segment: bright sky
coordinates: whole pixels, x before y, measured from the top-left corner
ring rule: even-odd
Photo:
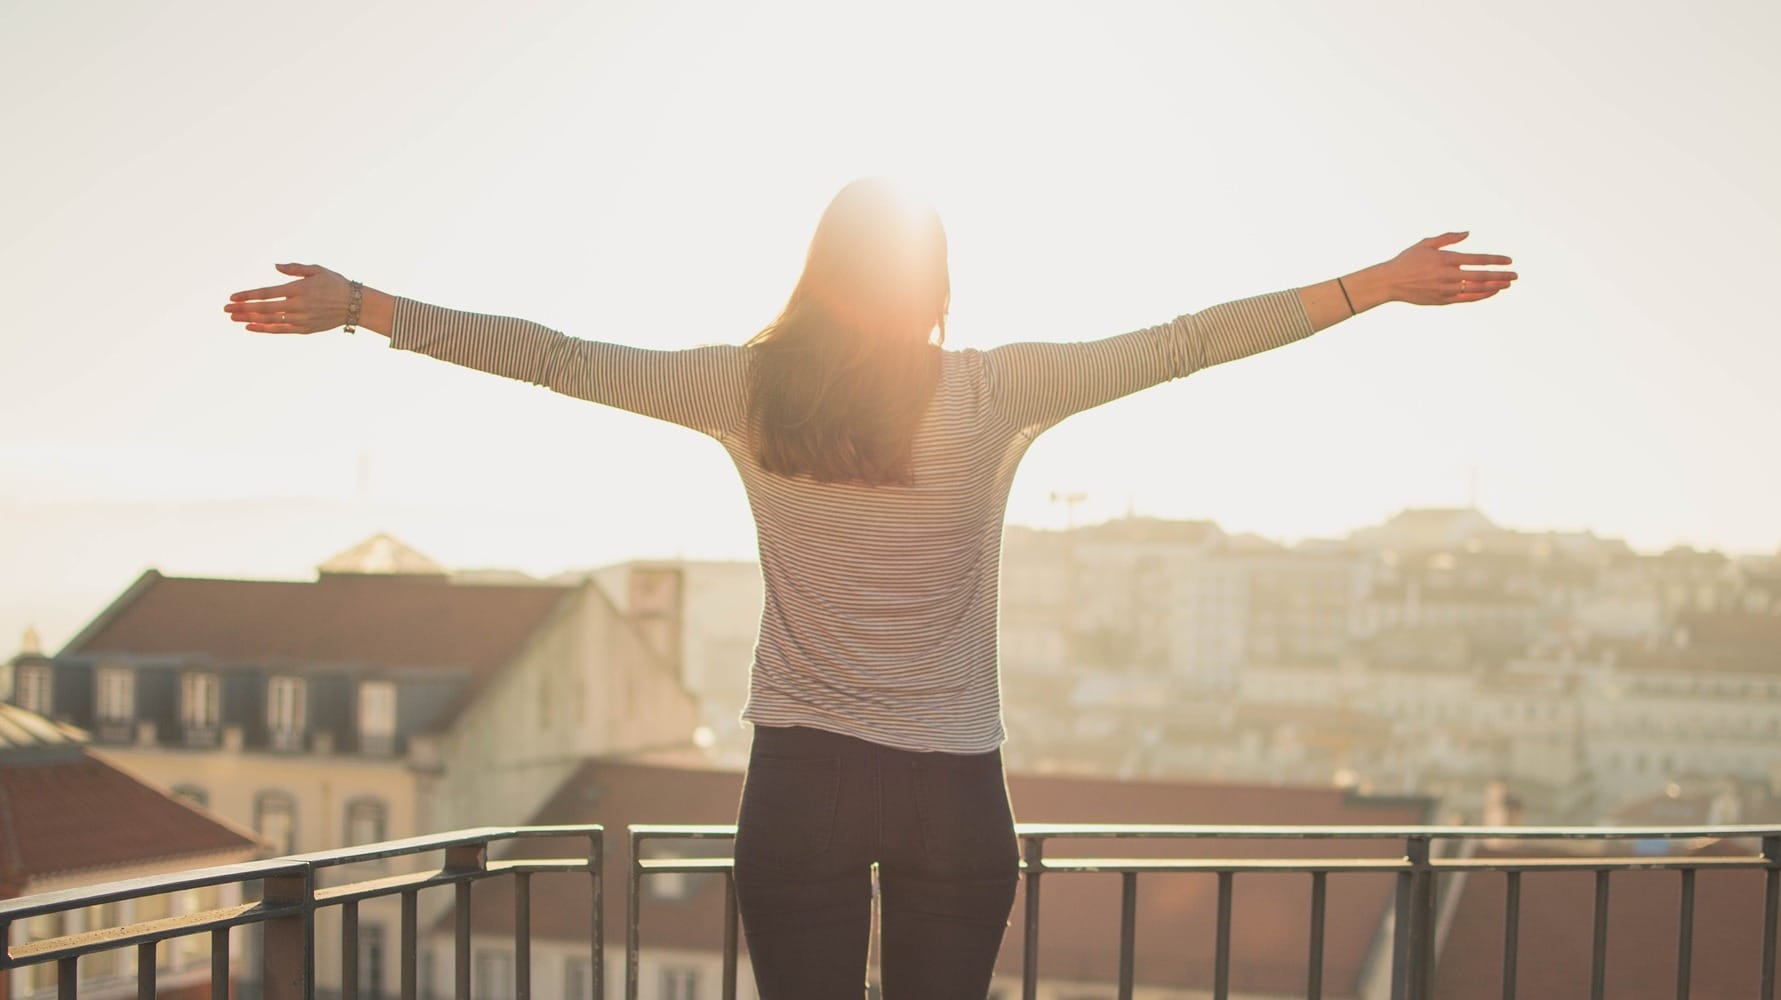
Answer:
[[[718,445],[679,428],[397,351],[373,333],[281,337],[246,333],[220,311],[229,291],[283,281],[273,262],[319,263],[398,295],[535,320],[580,337],[664,347],[744,340],[772,317],[791,288],[821,208],[846,179],[889,173],[928,193],[948,224],[955,282],[949,346],[1102,337],[1245,296],[1320,282],[1388,258],[1424,236],[1470,229],[1454,250],[1513,255],[1517,286],[1485,302],[1432,308],[1393,303],[1286,348],[1209,370],[1073,418],[1038,441],[1015,483],[1011,521],[1061,525],[1052,490],[1086,492],[1079,522],[1124,513],[1204,519],[1286,540],[1341,534],[1410,506],[1462,506],[1475,470],[1479,507],[1509,527],[1595,530],[1650,550],[1676,544],[1771,552],[1781,543],[1777,324],[1766,296],[1781,258],[1781,71],[1768,48],[1781,33],[1781,4],[1759,0],[1626,6],[1570,0],[1434,6],[1415,2],[1002,5],[641,3],[0,3],[0,276],[7,306],[0,344],[0,563],[115,594],[138,570],[298,577],[367,531],[294,556],[245,545],[220,558],[163,548],[139,519],[60,530],[72,504],[265,498],[368,499],[384,527],[449,565],[502,565],[543,573],[642,555],[750,557],[754,536],[739,481]],[[0,651],[18,633],[0,614]],[[128,550],[129,567],[94,553]]]

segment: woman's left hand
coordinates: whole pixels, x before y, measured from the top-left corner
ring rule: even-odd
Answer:
[[[233,293],[224,308],[234,321],[246,324],[246,329],[253,332],[309,334],[333,329],[345,324],[351,284],[340,274],[319,266],[299,264],[277,264],[276,269],[285,274],[299,276],[297,280],[283,284]]]

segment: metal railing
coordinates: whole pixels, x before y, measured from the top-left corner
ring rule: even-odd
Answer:
[[[1516,1000],[1521,877],[1529,872],[1590,871],[1595,873],[1590,998],[1604,1000],[1610,876],[1615,871],[1670,870],[1680,873],[1676,997],[1688,1000],[1691,988],[1695,874],[1702,870],[1750,870],[1764,873],[1764,927],[1760,957],[1760,1000],[1775,1000],[1777,919],[1781,906],[1781,827],[1715,826],[1689,828],[1372,826],[1202,826],[1019,824],[1015,830],[1023,847],[1024,919],[1022,953],[1022,1000],[1036,1000],[1039,978],[1042,881],[1060,875],[1116,874],[1122,883],[1117,996],[1129,1000],[1134,992],[1137,881],[1141,874],[1198,873],[1217,878],[1217,893],[1212,994],[1215,1000],[1229,1000],[1232,900],[1238,873],[1303,873],[1311,878],[1305,996],[1310,1000],[1322,998],[1327,876],[1332,873],[1394,873],[1396,882],[1392,918],[1389,996],[1394,1000],[1426,1000],[1431,994],[1435,961],[1437,880],[1442,873],[1497,872],[1506,878],[1502,997]],[[734,838],[735,826],[630,826],[631,843],[626,936],[626,1000],[638,1000],[641,884],[645,875],[670,873],[720,875],[725,879],[722,999],[735,1000],[738,920],[732,859],[719,857],[644,858],[646,842],[703,841]],[[1046,857],[1048,840],[1389,840],[1405,846],[1400,857],[1154,858]],[[1744,856],[1495,856],[1483,859],[1440,853],[1436,847],[1488,840],[1573,841],[1692,840],[1757,840],[1761,853]]]
[[[78,998],[80,956],[135,946],[137,950],[137,997],[151,1000],[157,995],[157,944],[170,939],[209,934],[211,996],[231,997],[231,929],[258,925],[264,936],[258,979],[267,1000],[310,1000],[315,994],[315,914],[338,907],[341,927],[341,997],[358,1000],[359,903],[374,898],[400,896],[400,997],[417,1000],[420,987],[417,971],[419,892],[432,887],[455,886],[455,996],[471,997],[471,893],[474,882],[503,874],[515,879],[515,996],[530,997],[530,878],[535,873],[581,872],[591,876],[591,984],[595,996],[603,996],[603,827],[587,825],[474,829],[94,885],[0,901],[0,975],[17,968],[55,962],[58,1000]],[[10,929],[31,917],[63,914],[93,906],[216,886],[237,886],[257,899],[219,908],[14,944]],[[320,876],[329,869],[436,852],[444,854],[438,867],[323,887]],[[489,846],[502,841],[567,837],[586,838],[587,853],[581,858],[489,859]]]
[[[1039,984],[1042,885],[1056,876],[1117,876],[1121,887],[1118,996],[1134,995],[1138,877],[1163,873],[1201,874],[1217,880],[1212,993],[1219,1000],[1230,996],[1232,902],[1239,873],[1297,873],[1311,879],[1305,996],[1322,998],[1327,877],[1332,873],[1390,873],[1396,877],[1391,911],[1390,996],[1395,1000],[1423,1000],[1430,995],[1435,958],[1438,881],[1442,874],[1500,872],[1505,879],[1503,997],[1514,1000],[1523,874],[1585,870],[1595,874],[1590,996],[1600,1000],[1606,988],[1608,909],[1612,874],[1635,869],[1678,872],[1677,998],[1689,998],[1696,874],[1704,869],[1761,871],[1765,887],[1759,999],[1775,1000],[1777,919],[1781,914],[1781,828],[1746,826],[1671,828],[1360,826],[1197,826],[1021,824],[1016,830],[1023,848],[1022,996],[1034,1000]],[[253,925],[264,929],[258,976],[266,997],[282,1000],[315,996],[315,916],[336,907],[340,915],[342,998],[358,1000],[359,903],[393,895],[401,900],[400,995],[407,1000],[421,997],[417,965],[419,893],[428,888],[454,886],[455,997],[471,997],[472,885],[500,874],[514,876],[514,996],[531,998],[530,878],[535,873],[579,872],[590,876],[590,985],[595,997],[604,996],[603,833],[599,825],[473,829],[351,848],[128,880],[0,901],[0,972],[54,962],[59,999],[78,997],[80,957],[135,946],[138,998],[155,997],[158,943],[192,935],[209,935],[211,995],[231,996],[230,930]],[[625,997],[638,998],[643,878],[674,872],[723,878],[722,997],[736,997],[739,919],[731,857],[646,857],[651,842],[731,840],[734,826],[635,826],[629,828]],[[1390,842],[1404,846],[1400,857],[1048,857],[1048,841],[1196,841],[1309,840]],[[10,930],[29,918],[205,887],[258,885],[252,901],[15,944]],[[1473,856],[1441,847],[1481,841],[1675,841],[1695,839],[1756,841],[1761,850],[1746,856]],[[328,869],[442,851],[444,861],[435,868],[321,886]],[[586,857],[490,860],[490,846],[503,840],[586,838]]]

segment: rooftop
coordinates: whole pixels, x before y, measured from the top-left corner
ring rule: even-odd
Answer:
[[[9,734],[12,741],[0,750],[0,896],[10,896],[31,882],[74,873],[127,867],[233,851],[252,852],[260,846],[252,836],[85,752],[84,734],[10,705],[0,705],[0,733]]]

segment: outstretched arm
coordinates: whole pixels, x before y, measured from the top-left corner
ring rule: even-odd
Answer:
[[[1451,233],[1419,242],[1389,261],[1314,285],[1235,300],[1182,316],[1160,325],[1094,341],[1073,343],[1014,343],[983,352],[983,366],[991,406],[1015,431],[1034,436],[1070,415],[1167,380],[1296,341],[1390,300],[1432,305],[1472,301],[1493,296],[1517,277],[1511,272],[1462,271],[1460,264],[1507,264],[1511,259],[1496,255],[1448,253],[1437,249],[1468,234]]]
[[[540,324],[519,318],[454,310],[364,288],[358,325],[389,337],[391,348],[421,353],[462,366],[547,387],[553,391],[686,426],[724,441],[743,425],[744,354],[740,345],[716,345],[679,350],[653,350],[571,337]],[[307,265],[279,265],[280,270],[303,277],[284,285],[235,293],[224,309],[251,331],[271,333],[313,333],[341,326],[347,314],[348,281],[333,271]]]

